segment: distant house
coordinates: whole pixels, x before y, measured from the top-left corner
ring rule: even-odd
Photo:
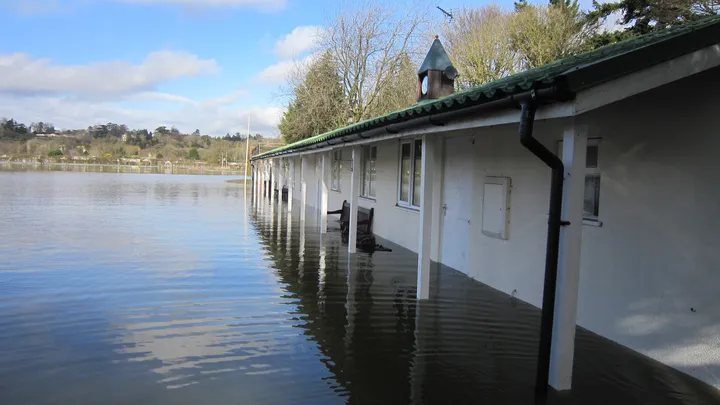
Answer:
[[[326,226],[325,210],[339,208],[345,199],[355,207],[374,207],[374,233],[418,253],[418,299],[428,298],[430,260],[441,263],[508,294],[554,313],[550,383],[560,391],[571,387],[575,324],[720,388],[720,259],[717,253],[720,242],[720,119],[720,19],[712,18],[632,39],[533,69],[472,89],[437,98],[451,83],[454,70],[435,44],[419,74],[419,104],[408,108],[253,156],[256,193],[267,180],[275,189],[286,185],[301,208],[319,209],[322,229]]]

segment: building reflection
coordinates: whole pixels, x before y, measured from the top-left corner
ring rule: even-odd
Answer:
[[[433,268],[430,299],[418,303],[415,299],[416,255],[401,248],[388,252],[349,255],[338,230],[322,235],[316,229],[316,221],[309,217],[306,228],[300,226],[297,212],[288,217],[284,206],[270,208],[266,201],[259,200],[252,211],[251,221],[268,253],[279,282],[297,301],[297,317],[304,321],[296,325],[318,348],[322,355],[319,359],[330,373],[329,388],[345,396],[349,404],[380,403],[396,404],[495,403],[533,404],[539,313],[537,309],[447,268]],[[683,403],[696,404],[715,403],[720,397],[716,390],[686,375],[648,359],[578,327],[574,389],[565,395],[550,393],[549,404],[604,404],[615,401],[626,403],[663,403],[669,398],[682,397]]]
[[[299,222],[292,222],[285,210],[278,216],[276,206],[269,218],[262,214],[267,208],[261,200],[253,214],[253,223],[274,264],[280,283],[286,286],[287,292],[298,299],[298,315],[305,321],[298,326],[308,338],[316,342],[323,356],[321,360],[333,377],[330,388],[349,397],[348,403],[369,403],[380,397],[386,398],[388,403],[406,403],[410,397],[411,384],[416,341],[412,280],[405,272],[390,269],[384,274],[377,274],[373,256],[366,254],[359,254],[349,257],[338,230],[322,235],[314,229],[315,220],[307,219],[308,227],[301,227]],[[277,227],[277,221],[286,226]]]

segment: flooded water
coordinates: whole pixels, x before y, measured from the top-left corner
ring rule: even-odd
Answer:
[[[445,268],[433,270],[431,298],[418,305],[414,299],[416,255],[391,244],[392,252],[361,253],[348,257],[338,230],[320,236],[312,214],[301,227],[297,210],[290,215],[267,202],[254,203],[241,184],[228,184],[223,177],[53,172],[0,172],[0,404],[468,404],[533,404],[539,310]],[[583,330],[578,331],[574,389],[569,395],[551,395],[550,403],[585,404],[720,404],[720,396],[714,388]]]

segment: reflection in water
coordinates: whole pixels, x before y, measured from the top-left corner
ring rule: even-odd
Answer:
[[[14,172],[29,171],[33,172],[44,171],[82,172],[115,173],[173,174],[190,175],[232,175],[236,178],[241,177],[245,174],[244,170],[237,168],[233,169],[212,167],[208,168],[201,164],[196,164],[188,163],[169,165],[139,165],[78,163],[25,163],[0,161],[0,171]]]
[[[300,300],[299,308],[306,320],[300,327],[317,342],[325,358],[321,359],[333,376],[332,389],[347,396],[347,403],[413,403],[492,403],[533,404],[539,313],[537,309],[444,267],[432,269],[431,300],[415,301],[416,256],[396,245],[390,253],[348,255],[337,230],[321,236],[312,218],[308,228],[288,220],[286,227],[278,228],[262,212],[269,202],[260,201],[251,214],[262,241],[267,247],[279,278]],[[562,396],[552,392],[548,402],[552,404],[663,403],[702,404],[719,402],[720,398],[716,390],[690,377],[579,328],[576,351],[575,390]]]
[[[204,177],[86,173],[0,173],[0,254],[5,260],[0,261],[0,404],[239,404],[363,404],[532,403],[538,320],[537,310],[448,269],[433,269],[431,299],[418,303],[414,298],[416,256],[395,245],[393,251],[349,256],[337,230],[321,235],[313,216],[301,227],[299,210],[291,214],[266,201],[254,202],[241,184],[226,184],[223,178]],[[713,403],[720,398],[714,390],[685,375],[640,356],[585,331],[578,331],[575,389],[569,396],[552,398],[553,403],[600,404],[612,403]]]

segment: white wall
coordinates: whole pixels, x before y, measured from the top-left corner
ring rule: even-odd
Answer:
[[[601,170],[600,217],[602,227],[584,226],[583,233],[578,318],[579,325],[692,375],[720,388],[720,256],[717,251],[720,246],[720,124],[716,115],[720,104],[720,83],[711,79],[718,71],[675,83],[598,110],[581,118],[588,125],[590,137],[600,137],[599,165]],[[471,256],[470,274],[482,282],[537,306],[541,306],[550,171],[519,144],[516,125],[477,131],[475,147],[475,199]],[[485,236],[480,231],[482,204],[481,186],[484,176],[506,176],[512,179],[510,238],[506,241]],[[562,133],[562,122],[537,124],[535,134],[546,146],[554,148]]]
[[[536,306],[541,306],[544,272],[544,264],[549,196],[550,169],[520,144],[517,125],[506,125],[476,131],[474,149],[474,173],[473,192],[475,203],[470,217],[472,224],[469,261],[469,275],[493,287],[509,294],[515,292],[515,296]],[[490,237],[482,234],[482,193],[484,180],[487,176],[511,178],[509,240],[504,240]],[[561,131],[545,123],[536,123],[535,137],[549,147],[560,138]]]
[[[417,251],[418,238],[419,212],[397,206],[397,201],[399,144],[399,140],[390,140],[372,144],[377,146],[376,179],[377,179],[376,196],[375,200],[361,197],[358,204],[362,207],[375,209],[373,224],[374,233],[378,236],[392,241],[413,251]],[[340,208],[343,200],[350,200],[352,156],[351,148],[344,148],[342,154],[343,164],[342,166],[340,192],[334,191],[329,191],[329,210],[336,210]],[[329,223],[334,220],[338,217],[330,216]]]
[[[599,163],[601,172],[600,217],[603,227],[583,226],[583,234],[578,319],[579,325],[705,381],[720,388],[720,209],[720,81],[714,80],[720,71],[714,70],[599,109],[577,119],[589,127],[589,137],[601,137]],[[516,124],[466,131],[451,135],[475,138],[468,147],[472,149],[473,183],[467,187],[473,199],[468,274],[488,285],[539,307],[542,299],[549,192],[550,170],[520,144]],[[419,212],[397,207],[398,140],[378,142],[377,201],[360,198],[361,207],[375,207],[374,233],[416,252]],[[494,239],[481,233],[483,180],[487,176],[511,177],[509,240]],[[329,192],[329,210],[338,209],[344,199],[350,200],[350,150],[344,149],[340,192]],[[563,121],[536,122],[535,136],[554,152],[562,135]],[[317,207],[314,155],[308,155],[308,203]]]
[[[601,228],[586,227],[583,232],[582,260],[579,309],[579,324],[663,362],[682,370],[720,388],[720,217],[720,106],[720,83],[716,79],[720,69],[700,75],[601,110],[589,115],[590,133],[602,136],[599,165],[602,171],[600,205]]]

